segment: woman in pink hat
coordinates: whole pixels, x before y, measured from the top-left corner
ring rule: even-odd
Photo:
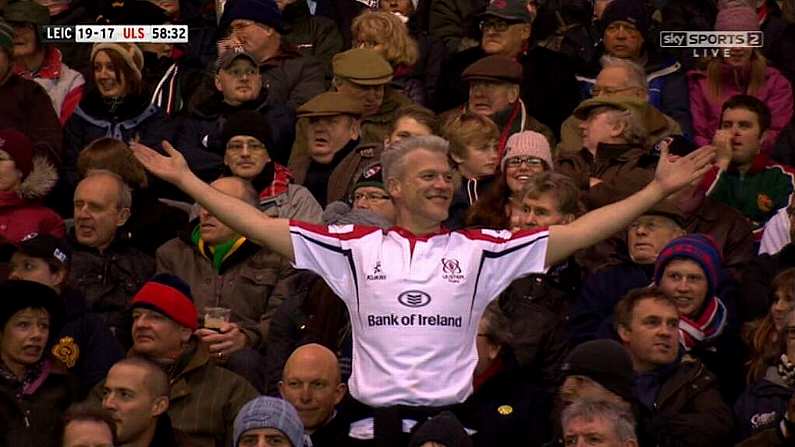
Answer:
[[[745,94],[757,97],[767,105],[773,117],[769,134],[763,143],[764,153],[769,153],[779,133],[789,122],[793,115],[793,96],[791,84],[778,70],[769,66],[765,58],[756,48],[730,48],[728,57],[717,57],[710,60],[704,70],[691,70],[688,75],[690,102],[696,146],[709,145],[720,126],[721,106],[728,99],[739,94]],[[719,11],[715,25],[715,31],[760,31],[756,10],[748,6],[735,6],[728,1],[725,8]]]

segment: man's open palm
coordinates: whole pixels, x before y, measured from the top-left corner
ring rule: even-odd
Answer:
[[[671,194],[704,175],[708,171],[712,168],[712,163],[715,157],[715,149],[710,146],[705,146],[685,156],[676,158],[670,157],[669,153],[668,144],[662,144],[661,153],[655,174],[655,179],[667,194]]]
[[[165,180],[174,184],[178,184],[188,172],[190,173],[187,163],[181,153],[175,149],[169,142],[164,140],[162,144],[168,155],[164,156],[152,149],[142,144],[135,142],[131,143],[130,147],[136,157],[144,166],[149,171],[155,175]]]

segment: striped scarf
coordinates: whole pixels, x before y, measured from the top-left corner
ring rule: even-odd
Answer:
[[[692,320],[685,316],[680,317],[679,327],[680,337],[680,341],[686,351],[689,351],[700,344],[714,339],[720,336],[726,325],[727,315],[726,307],[721,300],[713,296],[708,302],[704,310],[698,319]]]

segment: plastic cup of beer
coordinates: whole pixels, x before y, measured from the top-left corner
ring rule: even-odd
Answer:
[[[231,309],[223,307],[206,307],[204,317],[204,328],[220,331],[223,323],[229,323],[231,316]]]

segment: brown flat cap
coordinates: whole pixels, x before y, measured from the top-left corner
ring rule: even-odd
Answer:
[[[496,55],[484,57],[472,64],[464,70],[462,77],[465,81],[480,80],[486,80],[506,82],[516,84],[520,83],[522,78],[522,66],[512,58]]]
[[[356,84],[365,85],[380,85],[389,83],[393,77],[393,69],[389,63],[378,53],[372,50],[363,48],[356,48],[337,54],[333,57],[332,62],[333,72],[335,76],[345,79]]]
[[[363,107],[361,102],[350,96],[339,92],[325,92],[316,96],[298,108],[297,113],[297,117],[312,117],[331,116],[345,114],[360,117],[363,113]]]

